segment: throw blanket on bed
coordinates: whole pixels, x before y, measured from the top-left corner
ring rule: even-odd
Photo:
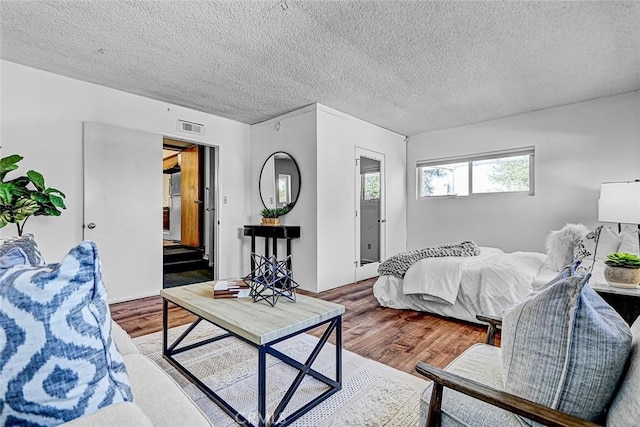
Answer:
[[[464,241],[460,243],[442,245],[438,245],[412,251],[403,252],[393,256],[381,263],[378,269],[379,275],[392,275],[403,279],[408,268],[416,262],[422,259],[430,257],[441,257],[456,256],[463,257],[480,255],[480,251],[477,245],[472,241]]]

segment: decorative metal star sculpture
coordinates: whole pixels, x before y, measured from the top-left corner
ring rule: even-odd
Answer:
[[[268,257],[255,253],[251,253],[251,257],[255,267],[253,271],[242,280],[250,287],[250,296],[254,302],[265,301],[274,307],[280,297],[284,297],[294,302],[296,301],[296,293],[295,289],[300,286],[295,281],[290,267],[291,263],[291,254],[285,260],[278,260],[273,256]]]

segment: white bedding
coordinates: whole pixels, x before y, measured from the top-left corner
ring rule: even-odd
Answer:
[[[408,269],[403,280],[393,276],[380,276],[373,288],[374,294],[382,306],[431,312],[440,315],[477,323],[476,314],[481,313],[491,315],[500,316],[505,308],[522,299],[533,291],[533,285],[546,258],[546,254],[531,252],[522,252],[506,253],[496,248],[481,247],[480,255],[472,257],[456,257],[429,258],[421,260]],[[456,258],[456,260],[442,260]]]
[[[407,295],[418,294],[423,300],[444,303],[451,305],[455,303],[463,278],[463,271],[469,271],[480,262],[485,262],[496,255],[503,253],[500,249],[492,248],[480,248],[480,255],[468,257],[453,256],[424,258],[415,263],[406,271],[403,281],[403,294]],[[465,276],[465,280],[480,280],[479,276],[471,278]]]

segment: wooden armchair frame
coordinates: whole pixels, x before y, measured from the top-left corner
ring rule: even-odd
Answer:
[[[498,330],[502,328],[502,319],[498,317],[486,315],[480,314],[476,315],[477,320],[483,322],[488,323],[487,335],[485,343],[491,345],[495,345],[495,336]]]
[[[550,408],[509,393],[501,391],[474,381],[421,362],[416,365],[416,371],[433,381],[432,391],[427,422],[428,427],[439,427],[441,423],[442,412],[441,410],[443,391],[446,387],[531,420],[550,426],[558,427],[565,426],[571,427],[576,426],[599,426],[594,423]],[[496,331],[501,328],[501,319],[496,317],[477,315],[477,320],[489,323],[486,344],[494,345]]]

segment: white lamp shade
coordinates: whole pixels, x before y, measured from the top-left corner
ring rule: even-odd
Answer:
[[[619,182],[601,183],[600,198],[598,202],[598,220],[601,222],[609,222],[629,224],[640,224],[640,181],[633,181],[629,182]]]

